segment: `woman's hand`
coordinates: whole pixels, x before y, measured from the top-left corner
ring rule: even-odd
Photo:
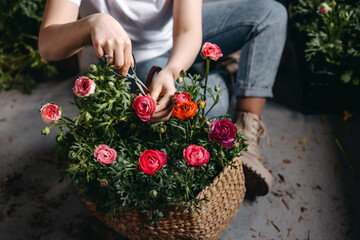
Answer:
[[[107,62],[115,66],[116,69],[121,69],[120,74],[124,76],[128,73],[129,67],[134,65],[133,61],[131,41],[127,34],[120,24],[111,16],[103,13],[93,14],[89,20],[91,38],[96,54],[100,59],[106,57]]]
[[[150,96],[158,103],[156,107],[156,111],[149,121],[150,124],[156,123],[158,122],[167,121],[171,116],[173,106],[172,99],[176,91],[175,84],[174,76],[171,71],[170,71],[165,68],[158,73],[152,82],[149,88]]]

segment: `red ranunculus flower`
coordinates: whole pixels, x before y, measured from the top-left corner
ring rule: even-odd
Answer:
[[[215,120],[212,122],[210,127],[211,133],[208,134],[209,139],[212,141],[216,142],[220,142],[223,147],[228,149],[233,147],[233,142],[235,138],[237,132],[237,128],[236,127],[230,120],[224,119],[222,120]]]
[[[189,146],[183,150],[183,155],[185,159],[188,163],[189,165],[194,166],[204,165],[209,161],[210,155],[209,153],[204,147],[196,145],[191,145]]]
[[[163,165],[167,164],[167,158],[165,153],[160,151],[154,150],[146,150],[140,154],[139,161],[139,170],[145,173],[150,175],[154,175],[157,171],[161,169]]]
[[[54,123],[61,118],[61,112],[58,106],[53,104],[48,103],[44,105],[43,105],[40,110],[42,119],[45,123]]]
[[[116,158],[117,157],[117,153],[115,150],[104,144],[103,144],[101,145],[100,145],[95,149],[94,154],[95,158],[103,165],[107,164],[111,164]]]
[[[73,88],[73,92],[76,96],[81,97],[86,97],[94,93],[96,85],[93,80],[84,76],[80,76],[77,80],[76,78],[75,84]]]
[[[220,48],[215,44],[210,43],[206,41],[202,47],[201,52],[201,56],[205,59],[210,59],[216,61],[221,57],[223,56],[223,55]]]
[[[148,95],[142,96],[144,95],[139,94],[134,100],[132,105],[136,113],[142,121],[148,121],[156,110],[156,103],[152,97]]]
[[[191,97],[189,93],[187,92],[180,92],[182,93],[175,94],[173,97],[173,99],[176,99],[176,103],[175,101],[176,104],[187,101],[191,101]]]

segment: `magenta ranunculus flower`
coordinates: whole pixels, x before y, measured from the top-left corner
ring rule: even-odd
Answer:
[[[160,151],[154,150],[146,150],[140,154],[139,161],[139,170],[145,173],[146,174],[153,175],[159,170],[167,163],[167,158],[165,153]]]
[[[156,103],[152,97],[148,95],[142,96],[144,95],[139,94],[134,100],[132,105],[136,113],[142,121],[148,121],[156,110]]]
[[[44,105],[43,105],[40,110],[42,119],[45,123],[54,123],[61,118],[61,112],[58,106],[54,104],[48,103]]]
[[[96,85],[94,81],[84,76],[80,76],[79,78],[75,80],[75,84],[73,88],[73,92],[76,96],[81,97],[86,97],[94,93]]]
[[[229,120],[225,119],[221,120],[215,120],[212,122],[210,127],[211,133],[208,134],[209,139],[212,141],[221,143],[223,147],[228,149],[233,147],[233,141],[235,140],[236,132],[237,134],[237,129],[235,125]]]
[[[107,164],[111,164],[116,158],[117,157],[117,153],[115,150],[104,144],[101,144],[95,149],[94,154],[95,158],[103,165]]]
[[[210,59],[216,61],[221,57],[223,56],[223,55],[220,48],[215,44],[213,44],[209,42],[205,42],[202,47],[201,52],[201,56],[205,59]]]
[[[204,165],[209,161],[210,155],[209,153],[204,147],[196,145],[189,145],[188,147],[183,150],[183,156],[188,163],[189,165],[194,166]]]
[[[187,92],[180,92],[182,93],[175,94],[173,97],[173,99],[176,99],[176,103],[175,101],[176,104],[187,101],[191,101],[191,97],[189,93]]]

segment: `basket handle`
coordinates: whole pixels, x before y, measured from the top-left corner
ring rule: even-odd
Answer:
[[[155,74],[159,73],[162,69],[161,67],[157,66],[153,66],[150,70],[147,76],[146,83],[147,84],[145,84],[147,88],[149,88],[155,75]]]

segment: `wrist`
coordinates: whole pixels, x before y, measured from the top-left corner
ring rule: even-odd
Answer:
[[[175,82],[178,77],[179,77],[181,69],[180,69],[177,67],[168,65],[162,70],[165,71],[169,74],[172,75],[173,81]]]

